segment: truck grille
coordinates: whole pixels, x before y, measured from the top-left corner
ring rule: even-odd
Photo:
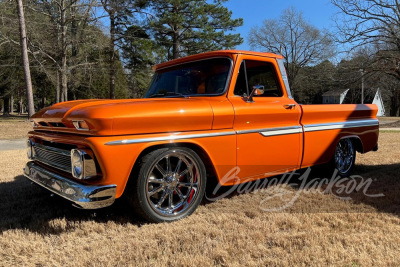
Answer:
[[[41,162],[52,167],[59,169],[66,172],[71,173],[71,160],[70,151],[53,147],[51,147],[35,143],[33,147],[34,149],[35,154],[35,158],[34,159],[39,162]]]

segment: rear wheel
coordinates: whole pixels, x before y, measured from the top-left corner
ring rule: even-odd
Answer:
[[[129,197],[132,205],[140,215],[146,219],[153,222],[161,222],[178,220],[191,214],[197,208],[203,197],[206,184],[206,171],[203,163],[198,155],[193,150],[182,147],[180,148],[164,148],[153,151],[142,158],[137,177],[131,177],[134,179],[133,184],[129,193]]]
[[[348,176],[351,172],[354,166],[356,154],[355,148],[353,143],[350,138],[346,138],[340,140],[336,147],[334,156],[332,160],[333,166],[337,170],[339,175],[343,177],[344,177]]]

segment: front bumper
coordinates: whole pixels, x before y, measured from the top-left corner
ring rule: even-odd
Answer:
[[[115,202],[116,189],[116,185],[105,185],[101,186],[83,185],[45,169],[32,161],[29,161],[24,169],[24,176],[41,186],[58,195],[74,203],[75,206],[85,209],[96,209],[106,207],[111,205]]]

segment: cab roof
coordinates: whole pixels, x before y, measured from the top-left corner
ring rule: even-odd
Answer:
[[[168,67],[196,60],[198,60],[215,57],[218,56],[224,56],[231,57],[231,58],[235,55],[241,54],[257,56],[264,57],[268,57],[272,58],[283,59],[283,56],[271,53],[263,52],[244,51],[242,50],[218,50],[220,51],[215,51],[202,53],[184,57],[177,59],[172,60],[158,64],[153,67],[154,70],[162,69]]]

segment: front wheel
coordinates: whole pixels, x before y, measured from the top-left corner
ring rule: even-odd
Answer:
[[[182,147],[177,148],[164,148],[153,151],[143,157],[136,177],[132,177],[133,181],[133,186],[129,193],[129,198],[132,205],[139,214],[146,219],[152,222],[161,222],[178,220],[187,216],[194,212],[200,203],[203,197],[206,185],[206,172],[205,167],[201,159],[193,150]]]
[[[333,159],[333,167],[337,170],[339,175],[343,177],[347,177],[351,172],[354,166],[355,161],[356,153],[353,142],[349,138],[345,138],[340,140],[336,147],[335,152]]]

